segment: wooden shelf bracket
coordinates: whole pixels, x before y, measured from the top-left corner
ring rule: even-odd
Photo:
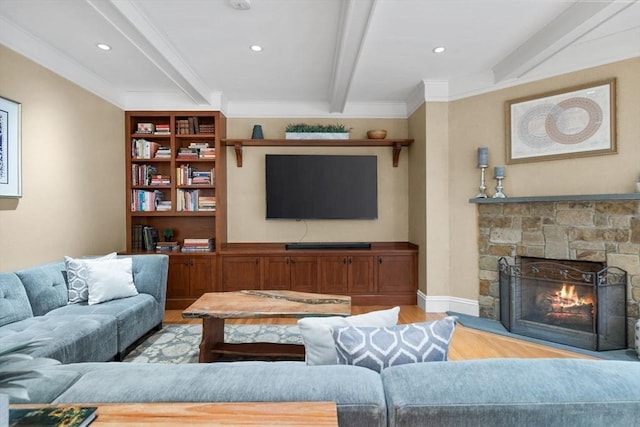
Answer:
[[[235,154],[236,154],[237,167],[242,167],[243,163],[243,146],[242,142],[235,142],[234,145]]]

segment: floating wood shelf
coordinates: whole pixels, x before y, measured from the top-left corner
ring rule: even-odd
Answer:
[[[322,147],[370,147],[389,146],[393,148],[393,167],[397,167],[401,150],[403,146],[408,146],[415,140],[411,139],[359,139],[339,140],[283,139],[264,139],[260,140],[248,139],[223,139],[221,144],[234,147],[236,155],[237,166],[242,168],[243,152],[243,146],[258,146],[262,147],[277,146],[288,146],[295,147],[299,146]]]

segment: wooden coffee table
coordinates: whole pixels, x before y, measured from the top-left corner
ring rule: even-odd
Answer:
[[[199,362],[213,362],[223,355],[227,355],[257,358],[281,358],[297,360],[304,360],[304,346],[295,344],[255,343],[232,344],[224,342],[224,327],[225,319],[270,318],[284,317],[299,318],[314,316],[346,316],[351,314],[351,300],[349,296],[330,295],[290,291],[249,290],[245,291],[205,293],[181,314],[183,318],[203,318],[203,332],[199,355]]]

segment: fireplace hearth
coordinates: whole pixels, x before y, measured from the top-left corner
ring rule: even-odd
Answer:
[[[500,303],[500,320],[509,332],[586,349],[599,351],[626,348],[626,291],[627,275],[625,271],[616,267],[608,267],[599,262],[550,260],[530,257],[517,257],[515,265],[510,265],[505,257],[498,260]]]

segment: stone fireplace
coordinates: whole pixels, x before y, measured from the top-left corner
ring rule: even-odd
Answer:
[[[627,346],[632,347],[635,320],[639,317],[640,293],[640,194],[629,194],[533,197],[516,197],[505,199],[470,199],[471,203],[477,203],[479,232],[479,309],[480,317],[500,320],[500,295],[498,261],[502,257],[510,266],[520,262],[520,257],[531,257],[549,260],[584,261],[599,263],[603,266],[617,267],[627,272],[626,301]]]

